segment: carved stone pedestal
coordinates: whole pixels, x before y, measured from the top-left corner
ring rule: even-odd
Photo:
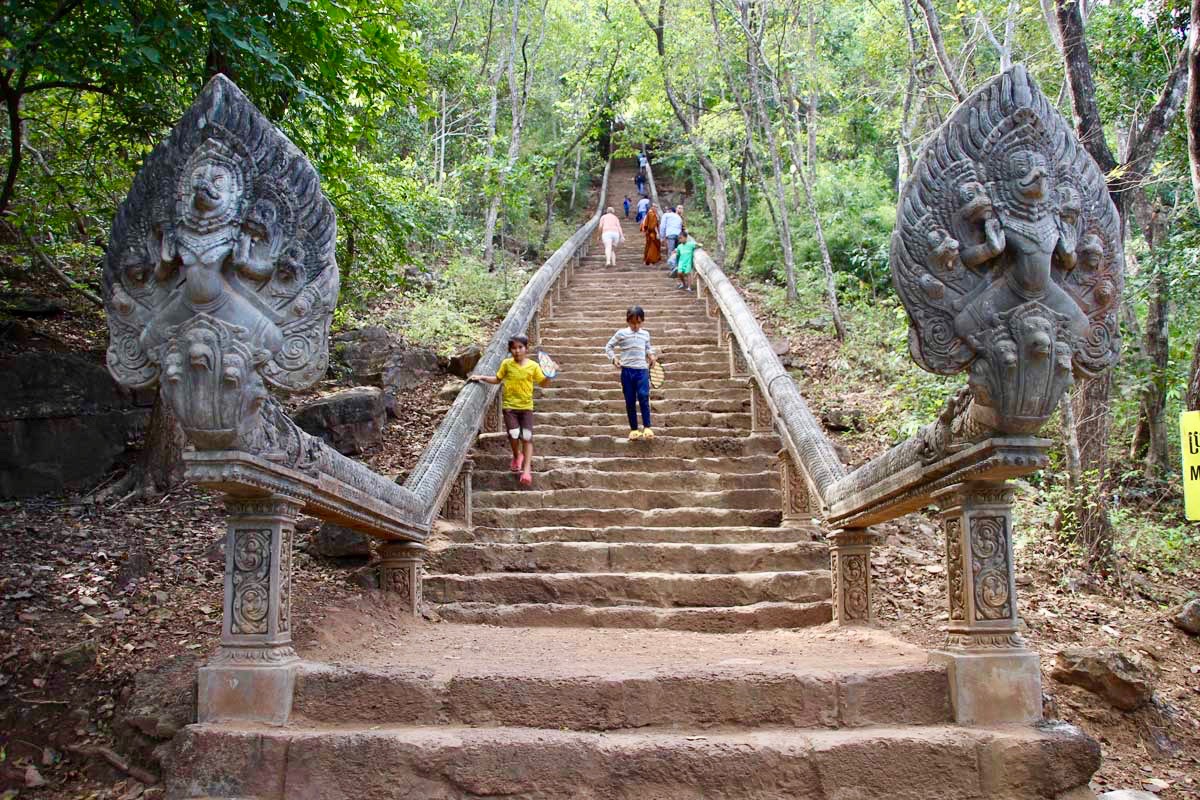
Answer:
[[[493,398],[486,411],[483,420],[481,428],[481,433],[491,433],[504,432],[502,408],[502,394],[498,389],[494,394]]]
[[[723,315],[718,314],[716,319],[717,325],[717,343],[719,347],[725,347],[728,336],[728,329]]]
[[[847,529],[834,532],[831,536],[831,572],[833,587],[833,621],[840,626],[868,624],[873,623],[873,584],[871,574],[871,547],[877,543],[877,537],[867,529]]]
[[[294,668],[299,659],[291,646],[290,585],[294,528],[301,502],[278,494],[256,498],[226,497],[228,518],[223,623],[220,649],[209,664],[199,669],[198,692],[198,721],[248,721],[284,725],[290,713],[295,677]]]
[[[468,530],[472,529],[472,484],[473,462],[469,457],[464,463],[458,475],[455,479],[441,509],[440,516],[444,519],[461,523]]]
[[[379,567],[381,590],[396,593],[403,607],[414,615],[420,614],[422,563],[425,545],[413,542],[388,542],[380,545],[378,552],[381,559]]]
[[[1013,552],[1011,503],[1013,492],[1003,480],[959,483],[934,495],[941,509],[946,545],[949,623],[946,647],[931,653],[931,660],[946,665],[956,720],[963,724],[1027,723],[1041,718],[1041,675],[1037,654],[1026,646],[1019,632]]]
[[[755,380],[750,380],[751,398],[751,434],[768,433],[773,431],[771,410],[762,391]]]
[[[785,448],[777,453],[779,459],[783,506],[782,521],[784,526],[811,524],[820,511],[812,497],[805,477],[795,464],[789,451]]]
[[[737,378],[749,376],[749,370],[744,353],[740,344],[732,335],[728,337],[728,345],[730,378]]]

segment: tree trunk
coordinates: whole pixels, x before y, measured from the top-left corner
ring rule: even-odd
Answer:
[[[571,194],[569,208],[573,211],[576,205],[576,194],[579,176],[581,162],[582,148],[577,146],[573,182],[572,180]]]
[[[186,442],[185,434],[160,394],[156,400],[149,423],[139,463],[143,493],[152,494],[163,494],[182,484],[184,467],[182,455]]]
[[[1200,209],[1200,0],[1192,0],[1187,50],[1188,54],[1188,83],[1186,103],[1186,113],[1190,170],[1195,202]]]
[[[1073,489],[1073,496],[1077,498],[1078,518],[1076,541],[1085,551],[1085,562],[1102,568],[1111,557],[1113,546],[1112,529],[1108,514],[1109,501],[1108,446],[1111,423],[1110,401],[1112,381],[1112,374],[1110,369],[1093,378],[1084,380],[1072,399],[1081,464],[1082,484]]]
[[[922,10],[936,57],[951,90],[958,102],[964,101],[967,96],[967,92],[958,77],[956,68],[946,52],[942,33],[936,10],[933,6],[931,0],[917,0]]]
[[[747,146],[740,165],[739,172],[738,199],[741,207],[740,220],[740,233],[737,253],[731,269],[735,272],[740,271],[745,254],[748,235],[748,224],[750,208],[746,177],[746,161],[750,158]]]
[[[1186,391],[1185,402],[1187,410],[1200,410],[1200,334],[1196,340]]]

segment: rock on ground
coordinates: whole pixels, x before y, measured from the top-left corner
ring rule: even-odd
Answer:
[[[331,523],[325,523],[310,536],[306,548],[310,554],[331,558],[369,557],[371,553],[370,539],[367,535],[353,529]]]
[[[385,328],[378,326],[369,326],[363,328],[341,332],[333,337],[332,357],[334,361],[348,370],[355,383],[381,385],[384,369],[398,345]]]
[[[354,455],[381,444],[386,415],[382,391],[374,387],[356,387],[323,397],[302,406],[294,415],[294,419],[299,426],[311,435],[319,437],[343,454]]]
[[[450,356],[447,367],[449,373],[461,379],[466,379],[476,367],[482,356],[482,349],[475,343],[459,350]]]
[[[1090,648],[1068,648],[1059,652],[1050,676],[1055,680],[1066,684],[1078,686],[1103,698],[1117,708],[1126,711],[1136,710],[1150,700],[1153,694],[1153,689],[1140,665],[1124,653],[1112,649]]]
[[[423,348],[405,348],[393,352],[383,370],[382,381],[386,409],[389,414],[396,415],[396,398],[420,385],[423,381],[439,369],[437,355],[431,350]]]
[[[1159,795],[1151,792],[1139,790],[1119,790],[1111,791],[1098,796],[1098,800],[1159,800]]]
[[[1184,604],[1180,610],[1172,619],[1173,623],[1180,629],[1193,636],[1200,635],[1200,599],[1192,599]]]
[[[129,435],[145,424],[150,409],[139,407],[130,393],[120,388],[101,364],[81,356],[37,350],[0,361],[0,497],[22,497],[86,486],[101,478],[125,450]]]

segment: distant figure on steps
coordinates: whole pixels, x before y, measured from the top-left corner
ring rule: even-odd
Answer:
[[[642,196],[639,200],[637,206],[637,214],[635,220],[640,223],[644,218],[648,212],[651,206],[651,202],[648,197]]]
[[[628,220],[631,208],[631,199],[627,194],[624,198],[623,206],[624,210],[624,217]]]
[[[502,409],[504,426],[508,434],[513,456],[510,468],[512,472],[521,472],[519,481],[524,487],[532,484],[533,432],[533,391],[535,386],[544,386],[549,381],[536,360],[528,357],[528,339],[523,336],[513,336],[508,343],[510,357],[503,360],[494,376],[471,374],[467,380],[492,384],[502,383]]]
[[[645,318],[644,310],[636,305],[628,308],[626,319],[628,326],[615,332],[606,345],[605,354],[621,372],[621,382],[630,430],[628,438],[632,440],[653,439],[655,435],[651,427],[649,367],[657,360],[650,342],[650,333],[642,327]],[[638,427],[638,407],[641,411],[642,431]]]
[[[616,266],[615,248],[624,238],[620,221],[615,214],[612,206],[606,208],[605,214],[600,218],[599,227],[600,236],[605,252],[605,266]]]
[[[661,259],[661,252],[659,236],[659,217],[657,207],[652,206],[641,224],[641,230],[644,234],[645,239],[644,252],[644,264],[649,265],[657,264]]]

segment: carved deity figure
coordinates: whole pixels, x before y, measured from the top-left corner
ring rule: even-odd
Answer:
[[[1100,170],[1020,64],[989,82],[963,103],[927,145],[902,193],[891,255],[893,281],[910,317],[910,350],[923,368],[943,375],[969,370],[972,401],[963,413],[973,418],[958,427],[983,436],[989,432],[1030,433],[1044,422],[1075,375],[1093,375],[1115,362],[1118,350],[1115,312],[1121,286],[1119,222]]]
[[[269,403],[266,384],[294,390],[311,384],[326,372],[329,324],[339,288],[334,254],[335,217],[311,164],[225,76],[214,77],[167,139],[150,154],[118,212],[105,261],[104,288],[110,331],[108,366],[119,382],[132,387],[151,387],[162,379],[163,391],[193,442],[200,448],[253,448],[278,437],[261,425],[260,413]]]

